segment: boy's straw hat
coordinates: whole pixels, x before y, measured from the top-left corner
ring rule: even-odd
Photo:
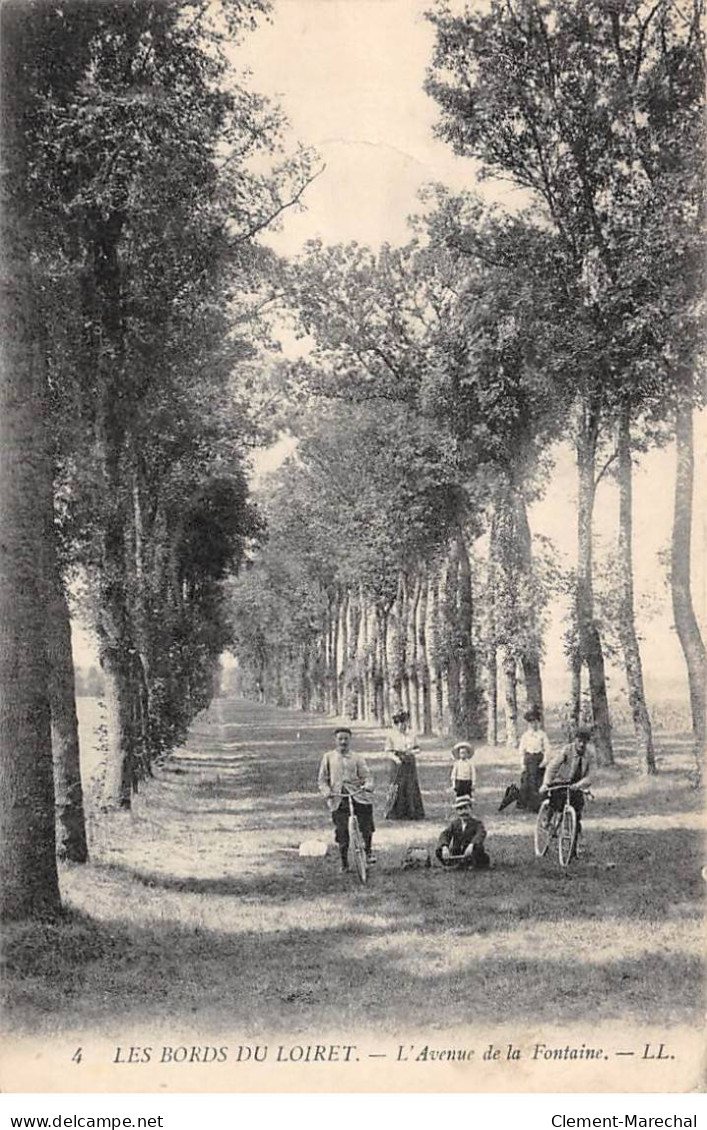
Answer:
[[[452,751],[453,753],[463,748],[468,749],[472,754],[474,751],[474,747],[471,742],[462,740],[458,742],[453,746]]]

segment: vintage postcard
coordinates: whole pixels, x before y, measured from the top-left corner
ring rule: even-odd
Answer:
[[[2,9],[7,346],[3,608],[4,980],[0,1083],[3,1092],[703,1092],[705,1079],[704,868],[705,629],[704,200],[704,28],[701,2],[561,0],[124,0],[6,1]]]

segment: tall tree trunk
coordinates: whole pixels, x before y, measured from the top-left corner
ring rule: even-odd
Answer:
[[[405,591],[403,574],[400,574],[398,579],[397,594],[388,619],[389,630],[388,635],[388,667],[390,682],[391,701],[390,708],[392,714],[401,710],[403,706],[403,697],[402,693],[404,665],[404,630]]]
[[[539,656],[526,651],[521,655],[521,665],[525,690],[526,708],[537,706],[541,714],[541,719],[544,718],[542,679]]]
[[[618,560],[620,595],[618,629],[624,657],[629,701],[632,713],[637,751],[642,767],[647,774],[656,774],[651,724],[645,699],[641,658],[635,626],[632,547],[632,469],[630,419],[630,412],[625,407],[620,414],[617,433],[619,504]]]
[[[484,731],[482,720],[482,694],[478,683],[476,655],[473,639],[473,597],[471,565],[462,529],[458,528],[456,535],[456,548],[459,565],[458,578],[458,650],[459,657],[460,724],[463,734],[467,737],[481,737]]]
[[[418,613],[421,591],[421,576],[418,571],[415,576],[412,592],[408,604],[406,658],[408,694],[411,719],[415,729],[419,732],[421,728],[420,709],[418,645]]]
[[[106,766],[102,804],[106,810],[130,808],[132,795],[137,782],[137,735],[134,728],[135,708],[131,656],[132,646],[126,590],[124,530],[116,502],[112,501],[103,538],[103,551],[99,585],[99,618],[98,623],[99,655],[106,686],[105,695],[107,711]],[[117,474],[104,450],[106,476],[118,494]]]
[[[339,595],[338,588],[334,589],[331,600],[330,618],[331,638],[329,654],[330,658],[330,670],[329,674],[331,689],[331,710],[334,715],[338,715],[340,710],[338,674],[339,650]]]
[[[433,701],[431,701],[431,675],[427,631],[429,594],[429,566],[426,562],[422,569],[422,573],[420,577],[420,598],[418,602],[417,621],[416,629],[418,640],[418,678],[420,709],[420,733],[433,733]]]
[[[85,294],[94,340],[97,388],[96,453],[101,472],[103,521],[101,533],[101,559],[98,583],[98,622],[99,654],[107,686],[108,748],[103,804],[107,808],[129,808],[133,791],[137,784],[141,739],[134,724],[139,712],[135,699],[138,689],[134,681],[131,657],[135,649],[128,592],[134,568],[134,560],[129,560],[126,535],[130,533],[133,519],[125,463],[127,453],[123,362],[124,336],[120,263],[118,250],[124,221],[122,214],[114,212],[106,216],[96,214],[90,236],[92,257],[91,285],[86,287]]]
[[[103,647],[100,655],[105,685],[104,698],[106,705],[106,724],[105,773],[103,786],[102,807],[106,810],[129,809],[136,780],[136,772],[133,764],[132,739],[133,705],[129,673],[117,649]]]
[[[80,762],[79,737],[69,611],[63,580],[60,573],[55,548],[48,540],[46,565],[47,607],[46,633],[53,761],[57,826],[57,857],[77,864],[86,862],[88,855]]]
[[[348,645],[349,614],[348,610],[349,600],[349,593],[348,588],[344,588],[340,594],[338,641],[337,672],[337,681],[340,707],[342,714],[348,714],[348,697],[347,693],[348,675]]]
[[[459,568],[458,545],[455,540],[449,551],[446,568],[444,575],[444,591],[440,598],[444,613],[445,657],[445,681],[447,696],[447,708],[449,715],[449,730],[455,736],[459,736],[463,728],[463,720],[461,716],[459,652],[458,639],[459,626],[458,619],[458,594]]]
[[[145,773],[149,775],[152,758],[151,739],[152,652],[148,611],[147,574],[145,567],[145,539],[143,515],[141,471],[139,455],[134,451],[132,478],[132,518],[134,593],[132,604],[135,645],[134,664],[136,687],[135,692],[140,749]]]
[[[299,690],[298,697],[300,710],[306,712],[310,710],[311,699],[310,680],[310,642],[307,638],[300,646],[299,665]]]
[[[332,714],[332,699],[330,675],[330,655],[331,637],[328,601],[324,616],[324,620],[321,638],[320,651],[321,675],[323,706],[323,713]]]
[[[505,653],[503,661],[504,695],[505,711],[505,745],[514,749],[518,743],[518,717],[517,694],[517,667],[516,660],[511,654]]]
[[[488,566],[486,590],[486,691],[487,713],[486,738],[488,744],[494,746],[498,745],[498,647],[496,613],[496,591],[499,524],[498,507],[494,505],[491,514],[489,539]]]
[[[324,636],[320,631],[314,639],[311,651],[312,656],[311,663],[311,669],[313,704],[314,711],[320,713],[326,713],[325,667],[324,648]]]
[[[432,734],[431,672],[428,651],[427,626],[428,618],[428,605],[430,582],[429,566],[425,565],[421,580],[417,616],[418,666],[418,679],[420,691],[420,730],[423,735]]]
[[[497,649],[494,637],[488,637],[486,649],[486,664],[487,676],[486,691],[487,713],[486,740],[489,745],[494,746],[498,745],[498,678]]]
[[[570,657],[571,694],[570,705],[570,716],[569,721],[572,733],[576,731],[580,721],[582,706],[582,663],[581,654],[578,647],[572,650]]]
[[[389,660],[390,647],[389,636],[389,626],[390,614],[388,610],[381,610],[379,624],[379,634],[381,685],[381,721],[386,724],[390,721],[392,713],[391,688]]]
[[[381,609],[376,601],[372,608],[372,664],[371,668],[372,686],[373,716],[379,724],[383,724],[384,718],[384,690],[383,651],[381,639],[381,634],[383,627]]]
[[[0,217],[1,284],[0,299],[0,344],[2,369],[0,395],[0,632],[0,914],[3,920],[52,917],[60,910],[60,901],[55,853],[55,818],[48,679],[45,637],[47,614],[43,569],[46,537],[51,536],[52,482],[45,411],[45,367],[37,349],[37,312],[34,299],[40,288],[29,274],[33,244],[27,205],[23,201],[27,137],[23,118],[30,98],[31,50],[31,21],[35,13],[16,4],[2,7],[1,63],[4,82],[0,115],[3,143],[3,176],[7,192]]]
[[[31,277],[35,241],[31,207],[25,196],[30,184],[28,167],[34,76],[38,61],[34,56],[33,29],[38,14],[33,5],[5,4],[0,13],[0,70],[4,81],[0,105],[3,199],[0,215],[0,484],[0,837],[0,916],[4,921],[53,917],[61,910],[55,850],[55,809],[45,631],[48,613],[44,572],[48,539],[53,537],[52,467],[49,450],[46,398],[46,362],[37,345],[41,337],[41,315],[38,306],[43,280]]]
[[[587,415],[577,449],[578,479],[578,553],[576,607],[580,654],[588,669],[594,728],[594,741],[599,763],[604,765],[613,764],[611,730],[602,645],[594,617],[593,579],[592,526],[595,492],[595,462],[598,422],[586,408]]]
[[[541,644],[537,610],[532,606],[525,609],[525,615],[528,621],[523,636],[525,643],[520,657],[524,680],[527,707],[537,707],[543,720],[544,711],[541,670],[540,665]],[[514,522],[515,536],[521,573],[530,581],[533,573],[532,538],[524,495],[520,487],[516,487],[513,494],[514,504]]]
[[[692,377],[689,373],[678,393],[675,422],[677,459],[672,539],[671,572],[672,603],[675,624],[687,667],[696,763],[698,775],[702,776],[705,754],[705,728],[707,665],[704,645],[694,612],[691,591],[691,553],[694,465],[693,440]]]
[[[363,706],[360,702],[359,691],[358,666],[357,662],[358,652],[359,631],[361,616],[361,605],[352,587],[347,594],[346,617],[346,639],[345,708],[346,715],[353,720],[358,719],[363,713]]]
[[[2,486],[0,493],[0,760],[0,915],[3,920],[50,917],[59,911],[60,903],[55,853],[55,814],[48,677],[45,638],[47,615],[42,569],[47,523],[41,520],[51,505],[51,478],[46,451],[43,372],[33,357],[34,329],[29,296],[22,293],[21,263],[11,257],[7,230],[3,234],[3,269],[2,384],[0,462]],[[6,9],[3,13],[4,35],[18,15]],[[6,130],[9,108],[5,105],[3,117]],[[19,73],[15,80],[21,85],[25,78]],[[5,132],[5,145],[12,144]]]
[[[364,594],[361,585],[361,597],[364,609],[363,624],[363,644],[362,667],[367,720],[377,719],[376,681],[377,673],[377,618],[375,608]]]
[[[2,305],[7,320],[3,328],[3,381],[1,411],[2,418],[0,516],[2,535],[0,542],[0,814],[0,915],[3,920],[53,916],[60,905],[55,853],[55,813],[47,662],[45,646],[46,605],[41,567],[44,558],[42,508],[48,506],[51,484],[46,467],[41,375],[31,361],[33,326],[26,307],[17,294],[8,294],[9,286],[3,286]],[[20,270],[19,264],[10,264],[11,269]]]
[[[370,614],[368,602],[364,593],[362,583],[358,585],[358,626],[354,664],[356,681],[358,689],[359,715],[362,720],[368,720],[372,717],[371,704],[369,664],[370,650]]]
[[[328,595],[326,655],[327,660],[326,675],[327,697],[327,712],[333,715],[337,714],[336,663],[336,608],[332,591]]]
[[[408,579],[405,571],[401,571],[399,582],[398,625],[397,644],[397,678],[398,684],[397,691],[401,709],[406,711],[410,715],[411,711],[410,704],[408,678],[407,635],[408,627],[409,601]]]
[[[441,615],[440,598],[441,579],[439,566],[435,565],[430,569],[428,596],[428,612],[426,630],[432,684],[431,688],[433,723],[434,732],[441,735],[445,729],[443,658],[443,628]]]

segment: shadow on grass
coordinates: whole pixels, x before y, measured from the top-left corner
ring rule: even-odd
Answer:
[[[320,753],[331,745],[331,722],[276,709],[219,703],[213,721],[193,730],[189,741],[206,756],[177,755],[169,764],[184,771],[161,772],[140,795],[135,818],[102,825],[102,862],[63,873],[67,900],[92,914],[75,912],[53,925],[9,928],[6,934],[6,1021],[19,1031],[146,1029],[163,1022],[174,1031],[197,1022],[201,1031],[317,1031],[382,1027],[389,1031],[524,1020],[561,1024],[619,1018],[625,1023],[693,1021],[704,1013],[695,987],[701,985],[702,836],[697,830],[669,827],[671,814],[697,807],[677,772],[664,787],[647,787],[623,765],[616,776],[618,798],[604,794],[586,814],[585,855],[568,873],[560,870],[556,855],[536,861],[532,846],[533,818],[492,811],[518,766],[489,750],[479,769],[492,868],[488,873],[404,872],[399,865],[408,841],[434,846],[448,802],[446,791],[451,763],[428,751],[418,761],[429,821],[406,825],[385,823],[379,811],[386,786],[379,733],[371,730],[360,739],[378,780],[378,865],[365,889],[336,869],[336,858],[308,862],[279,848],[308,836],[331,839],[331,826],[314,788]],[[665,827],[599,829],[599,818],[616,814],[666,816]],[[307,754],[282,737],[297,733],[314,748]]]
[[[420,928],[420,897],[428,886],[424,881],[411,885],[418,897],[388,908],[395,918],[395,928],[362,919],[310,929],[232,932],[188,927],[167,919],[152,927],[71,915],[56,925],[7,932],[6,1017],[16,1030],[49,1031],[60,1016],[62,1026],[84,1030],[147,1030],[166,1021],[178,1032],[197,1016],[201,1031],[312,1031],[349,1026],[355,1031],[382,1024],[391,1032],[413,1026],[421,1028],[497,1022],[503,1020],[561,1024],[617,1019],[655,1024],[696,1019],[703,1011],[694,987],[700,983],[700,961],[695,954],[663,944],[647,928],[632,953],[622,954],[610,934],[620,923],[609,919],[597,925],[580,916],[565,935],[527,932],[524,922],[506,918],[504,937],[495,942],[484,916],[459,913],[459,883],[448,884],[448,897],[435,904],[437,923]],[[434,876],[443,885],[451,877]]]
[[[554,844],[544,859],[535,859],[529,830],[486,840],[493,864],[488,873],[446,873],[436,866],[429,871],[407,872],[400,867],[406,844],[386,845],[378,850],[379,861],[365,889],[349,885],[348,896],[366,912],[374,909],[400,923],[413,912],[423,915],[417,931],[435,936],[442,920],[461,929],[505,930],[510,921],[531,920],[537,923],[570,922],[576,918],[607,923],[612,930],[618,918],[624,922],[679,918],[686,922],[700,920],[703,911],[702,836],[697,831],[683,830],[645,833],[614,831],[597,835],[588,823],[581,858],[566,871],[560,868]],[[144,887],[197,895],[214,895],[282,905],[283,913],[291,903],[341,892],[333,849],[328,860],[302,860],[285,849],[249,857],[249,873],[241,873],[242,858],[232,857],[233,875],[193,875],[147,868],[123,860],[107,862],[96,868]],[[439,828],[432,824],[415,826],[413,839],[433,849]],[[459,907],[447,905],[459,898]]]

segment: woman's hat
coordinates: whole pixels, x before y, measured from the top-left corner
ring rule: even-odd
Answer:
[[[405,722],[409,721],[410,716],[407,711],[400,711],[393,714],[392,719],[393,723]]]

